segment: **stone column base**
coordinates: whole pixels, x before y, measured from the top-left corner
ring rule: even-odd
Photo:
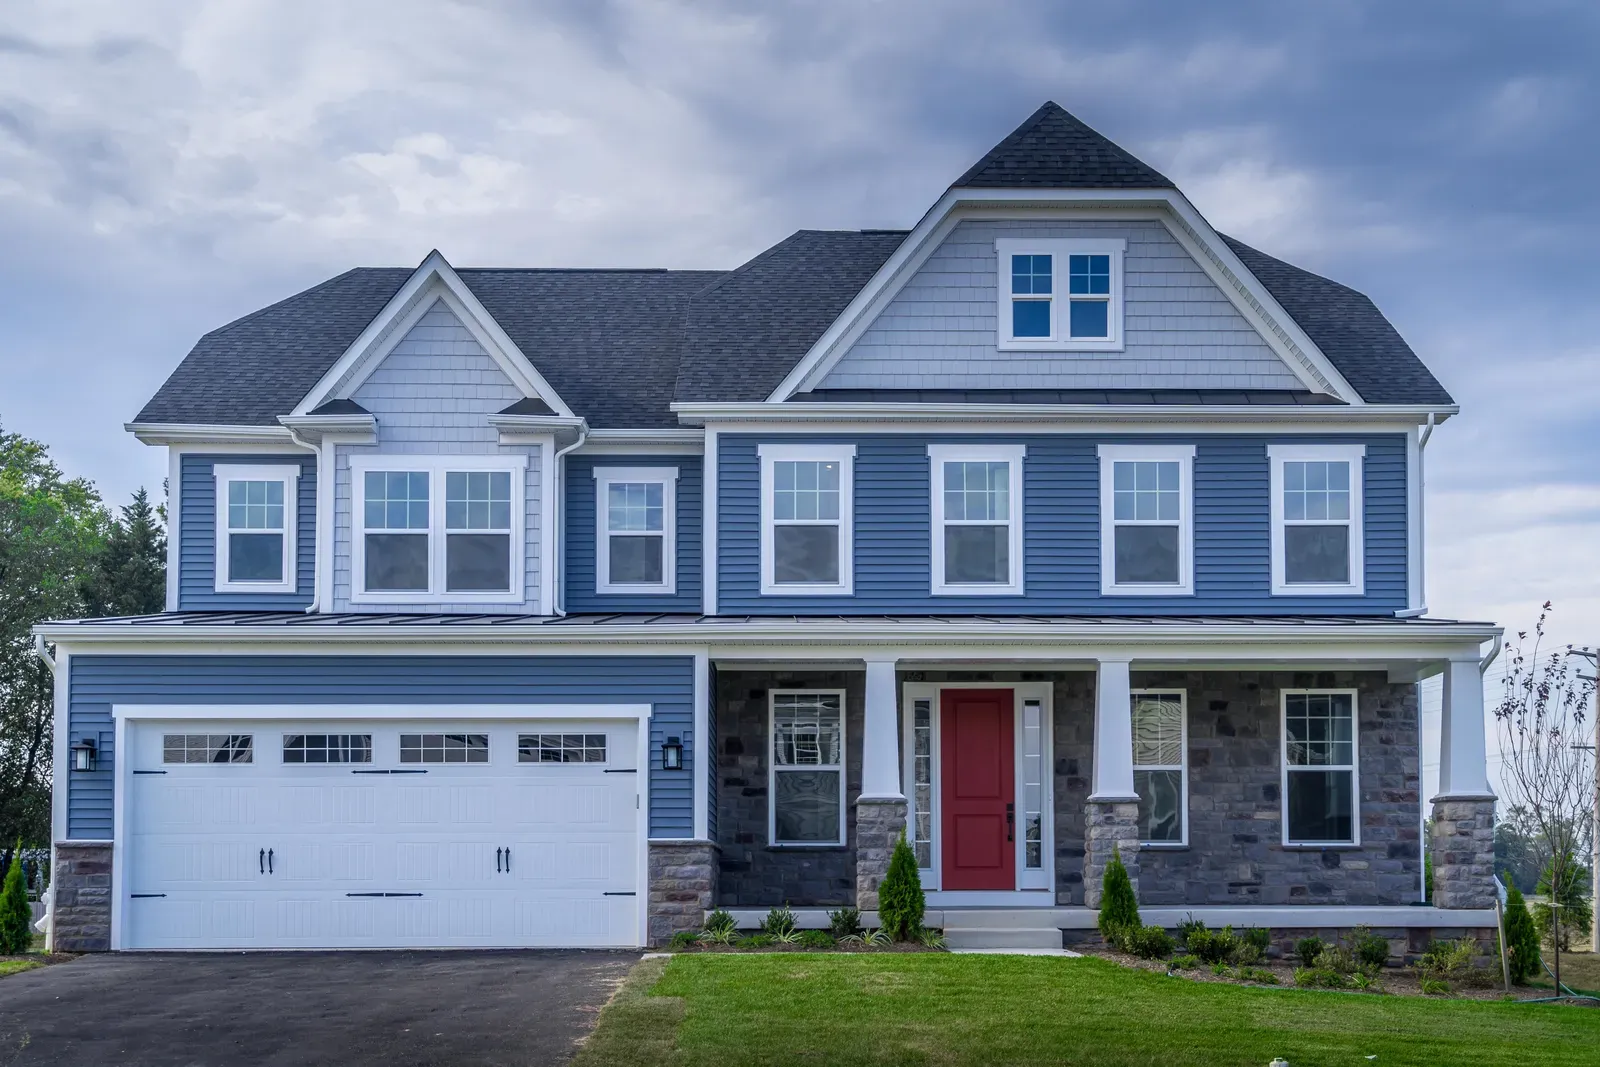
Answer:
[[[697,931],[702,928],[706,911],[714,907],[719,847],[710,841],[650,842],[648,852],[649,884],[647,943],[652,946],[662,945],[680,931]]]
[[[113,846],[108,842],[92,844],[59,844],[55,846],[52,867],[53,904],[51,913],[52,949],[58,952],[102,952],[110,950]]]
[[[1494,884],[1494,798],[1479,796],[1456,797],[1439,795],[1433,802],[1432,850],[1433,866],[1433,903],[1437,908],[1472,909],[1493,907],[1496,899]]]
[[[1103,877],[1113,855],[1119,853],[1137,896],[1139,880],[1138,802],[1102,802],[1090,801],[1085,804],[1086,818],[1085,850],[1083,872],[1085,905],[1097,909],[1101,901]]]
[[[878,890],[887,873],[896,843],[906,827],[907,801],[903,799],[859,799],[856,808],[856,907],[863,912],[878,908]]]

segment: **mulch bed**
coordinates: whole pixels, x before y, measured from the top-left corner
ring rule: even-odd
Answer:
[[[1365,990],[1350,988],[1334,991],[1377,995],[1432,996],[1436,999],[1463,999],[1497,1001],[1508,999],[1498,970],[1487,969],[1481,986],[1460,982],[1452,983],[1452,992],[1447,996],[1423,994],[1417,973],[1411,967],[1385,967],[1372,988]],[[1243,982],[1236,978],[1214,975],[1207,963],[1190,969],[1170,969],[1173,976],[1195,981],[1240,985],[1257,985],[1264,988],[1298,988],[1293,980],[1296,961],[1265,959],[1252,966],[1271,972],[1278,979],[1277,986],[1260,983]],[[1146,960],[1100,946],[1076,946],[1075,951],[1105,959],[1124,966],[1159,973],[1167,973],[1170,967],[1166,961]],[[1513,985],[1509,1000],[1531,1000],[1551,996],[1551,991]],[[1580,1004],[1593,1002],[1573,1001]]]
[[[686,947],[664,946],[656,951],[679,953],[710,953],[753,954],[783,952],[860,953],[897,953],[946,952],[945,948],[935,948],[912,942],[894,942],[887,945],[871,946],[856,944],[837,944],[828,948],[807,947],[799,944],[776,943],[759,947],[741,947],[736,945],[708,944],[697,943]]]

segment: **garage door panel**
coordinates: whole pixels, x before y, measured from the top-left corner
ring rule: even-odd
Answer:
[[[270,822],[273,827],[294,830],[321,827],[373,826],[377,823],[381,799],[379,786],[363,782],[328,782],[323,784],[286,786],[276,790],[278,800]]]
[[[130,886],[132,892],[156,892],[171,889],[195,889],[211,886],[241,888],[260,880],[257,850],[252,840],[186,835],[155,835],[141,834],[131,837],[129,853],[132,857]]]

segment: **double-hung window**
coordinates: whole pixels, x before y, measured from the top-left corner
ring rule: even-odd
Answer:
[[[1283,692],[1283,751],[1284,843],[1288,845],[1326,845],[1359,844],[1357,751],[1355,691],[1319,691],[1289,690]]]
[[[773,845],[842,845],[846,840],[844,789],[845,728],[843,691],[771,691],[770,699],[769,733],[771,738],[769,839]]]
[[[1270,445],[1272,540],[1272,592],[1276,595],[1361,595],[1364,587],[1363,484],[1364,445]]]
[[[1163,846],[1187,845],[1187,781],[1186,694],[1182,691],[1135,690],[1131,695],[1132,707],[1133,763],[1135,791],[1139,797],[1138,822],[1141,844]]]
[[[214,587],[216,592],[295,592],[297,586],[295,539],[296,491],[301,468],[297,465],[217,465],[213,468],[216,490],[216,565]]]
[[[932,594],[942,595],[1022,594],[1023,590],[1022,517],[1022,473],[1024,445],[977,446],[930,445],[932,544]]]
[[[998,265],[998,346],[1003,350],[1120,350],[1123,345],[1123,259],[1126,243],[1123,239],[1001,239],[996,241]]]
[[[853,446],[821,444],[768,444],[760,446],[761,478],[761,585],[763,594],[848,595],[853,590]]]
[[[437,600],[509,602],[522,600],[525,456],[429,457],[367,455],[352,459],[356,525],[352,545],[355,581],[354,600],[367,602]]]
[[[678,468],[619,468],[595,467],[597,502],[596,591],[601,594],[630,593],[672,594],[675,590],[675,491]]]
[[[1101,445],[1100,449],[1102,593],[1108,595],[1187,595],[1193,593],[1192,446]]]

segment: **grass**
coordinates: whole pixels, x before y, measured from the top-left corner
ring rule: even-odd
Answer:
[[[1600,1034],[1600,1011],[1578,1007],[1387,997],[1198,983],[1092,959],[924,954],[843,955],[786,953],[765,955],[685,955],[641,964],[602,1014],[596,1031],[577,1060],[578,1067],[663,1064],[960,1064],[1029,1063],[1206,1065],[1263,1064],[1280,1055],[1293,1064],[1388,1064],[1591,1064]]]
[[[1586,951],[1569,953],[1563,952],[1560,956],[1562,984],[1577,992],[1600,996],[1600,956]],[[1541,970],[1538,980],[1531,984],[1554,989],[1548,975]]]
[[[39,961],[20,959],[13,959],[9,960],[0,960],[0,978],[42,966]]]

